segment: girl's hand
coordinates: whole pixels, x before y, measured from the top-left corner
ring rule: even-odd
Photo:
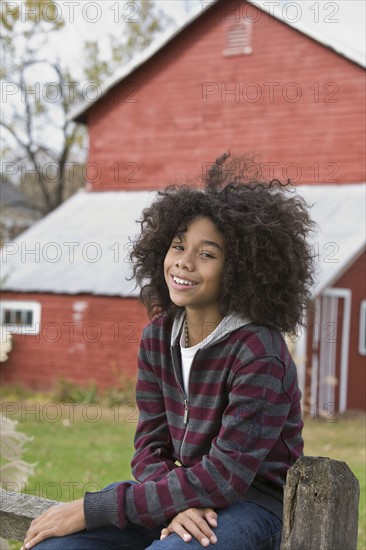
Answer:
[[[63,503],[53,506],[32,522],[29,528],[21,550],[32,548],[38,543],[48,538],[68,535],[82,530],[86,528],[84,513],[84,507],[83,498],[69,503]]]
[[[192,536],[205,547],[209,546],[210,543],[215,544],[218,540],[210,527],[217,527],[217,513],[211,508],[197,509],[199,508],[191,508],[177,514],[172,520],[167,528],[162,529],[161,533],[160,540],[164,539],[171,534],[175,533],[181,537],[183,541],[188,542],[192,539]]]

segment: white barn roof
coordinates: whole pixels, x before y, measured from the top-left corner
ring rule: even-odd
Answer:
[[[138,220],[144,207],[150,203],[155,193],[151,191],[84,192],[80,191],[57,209],[20,235],[14,242],[6,243],[2,250],[2,270],[3,290],[13,291],[70,294],[84,293],[109,296],[137,296],[133,281],[125,281],[131,270],[127,257],[130,248],[129,241],[139,232]],[[318,185],[298,186],[297,191],[312,205],[311,214],[319,226],[319,232],[312,237],[312,243],[319,254],[317,285],[313,293],[317,294],[330,285],[346,270],[364,249],[366,241],[365,223],[366,185],[361,184],[347,185]]]
[[[5,243],[2,250],[2,267],[3,289],[12,291],[72,294],[87,293],[99,295],[137,295],[138,291],[133,291],[135,283],[126,281],[126,277],[129,273],[129,266],[127,256],[129,252],[129,238],[138,234],[139,228],[135,221],[140,218],[141,210],[151,202],[152,193],[148,191],[138,192],[109,192],[91,193],[80,191],[62,205],[22,234],[13,243]]]
[[[304,185],[298,187],[299,192],[311,206],[310,215],[319,225],[317,233],[313,235],[311,240],[315,252],[319,254],[316,267],[318,271],[317,283],[314,289],[314,295],[319,294],[327,287],[331,286],[350,266],[366,247],[366,232],[365,228],[366,216],[366,184],[345,184],[341,185]]]

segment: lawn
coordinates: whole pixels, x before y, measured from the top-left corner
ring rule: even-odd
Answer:
[[[31,463],[37,463],[35,474],[26,487],[19,487],[26,492],[48,498],[67,501],[81,497],[86,490],[98,490],[111,482],[131,478],[130,466],[136,417],[136,405],[130,403],[118,409],[103,408],[98,405],[66,405],[24,402],[15,408],[10,418],[19,419],[18,429],[33,437],[33,441],[29,443],[23,458]],[[359,533],[358,550],[366,550],[366,515],[365,496],[366,492],[365,453],[366,440],[365,431],[365,415],[361,414],[340,416],[337,422],[329,422],[307,419],[304,427],[305,454],[316,456],[326,456],[346,462],[360,481],[361,487]]]

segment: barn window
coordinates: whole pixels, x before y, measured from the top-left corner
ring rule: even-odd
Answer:
[[[2,326],[6,327],[7,331],[9,332],[21,334],[27,333],[28,334],[38,334],[40,329],[40,325],[41,303],[30,301],[15,301],[2,301],[0,305],[0,317]]]
[[[228,25],[227,32],[227,43],[223,53],[224,56],[247,55],[252,53],[251,36],[252,38],[252,23],[249,21],[245,21],[240,23],[233,23]]]
[[[362,300],[360,305],[360,309],[359,336],[359,353],[362,355],[366,355],[366,300]]]

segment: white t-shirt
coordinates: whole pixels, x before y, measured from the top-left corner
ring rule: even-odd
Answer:
[[[180,342],[181,349],[182,367],[182,373],[184,388],[184,390],[187,396],[189,395],[188,389],[189,383],[189,377],[192,363],[195,355],[202,345],[202,343],[200,342],[194,346],[186,348],[184,346],[184,342],[185,338],[184,333],[185,331],[183,330]]]
[[[184,390],[187,396],[189,396],[189,379],[192,362],[194,357],[197,352],[202,346],[210,343],[210,341],[214,339],[216,335],[221,329],[221,322],[207,337],[197,344],[191,347],[185,348],[185,324],[183,324],[183,328],[180,340],[181,353],[182,363],[182,375],[184,387]]]

